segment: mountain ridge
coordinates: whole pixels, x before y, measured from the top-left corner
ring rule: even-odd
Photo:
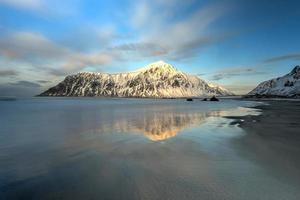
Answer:
[[[162,61],[158,61],[135,71],[123,73],[117,73],[113,74],[96,72],[80,72],[76,74],[67,76],[64,80],[57,85],[40,94],[39,96],[99,96],[122,97],[140,97],[163,98],[184,97],[217,96],[234,95],[231,92],[219,86],[209,84],[196,76],[187,74],[177,69],[173,66]]]
[[[275,78],[265,81],[261,83],[255,88],[246,95],[246,97],[277,97],[296,98],[300,98],[300,66],[298,65],[297,65],[287,74],[283,76]]]

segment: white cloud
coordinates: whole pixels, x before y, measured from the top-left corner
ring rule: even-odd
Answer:
[[[5,37],[0,38],[0,48],[1,46],[0,53],[1,55],[11,59],[17,59],[30,61],[34,62],[42,59],[55,58],[55,59],[63,57],[71,51],[61,46],[56,44],[40,34],[31,32],[17,32]]]
[[[291,60],[296,60],[296,61],[300,60],[300,53],[292,53],[290,54],[286,54],[273,57],[269,58],[264,60],[264,63],[271,63],[284,61]]]
[[[4,70],[0,69],[0,77],[13,77],[18,75],[18,72],[14,71],[16,70],[6,69],[2,69]]]
[[[44,1],[42,0],[0,0],[0,4],[2,4],[10,6],[21,9],[32,10],[40,10],[42,9],[44,5]]]
[[[65,1],[57,0],[6,0],[0,0],[0,4],[8,6],[13,8],[16,9],[30,12],[37,15],[45,17],[55,17],[60,16],[58,17],[69,15],[73,15],[77,13],[78,12],[79,4],[80,0],[63,0]]]
[[[177,16],[178,12],[188,12],[190,7],[193,6],[194,0],[181,1],[177,0],[154,0],[152,1],[139,1],[135,3],[133,9],[130,13],[131,18],[130,23],[130,27],[137,36],[129,39],[120,37],[114,25],[98,26],[91,24],[84,24],[65,34],[61,34],[59,38],[54,41],[39,33],[27,31],[6,34],[0,38],[0,56],[6,61],[11,61],[13,64],[17,62],[21,65],[30,66],[40,70],[45,68],[54,74],[59,75],[76,72],[82,70],[87,67],[93,66],[100,68],[117,60],[132,61],[130,62],[147,58],[164,59],[173,59],[187,58],[196,55],[199,49],[222,40],[227,34],[207,34],[214,22],[218,21],[226,12],[226,8],[219,4],[213,4],[208,6],[192,9],[192,11],[179,17]],[[32,0],[28,1],[22,0],[0,0],[0,4],[4,4],[18,8],[41,12],[46,12],[55,8],[64,9],[71,1],[67,0],[59,6],[55,6],[59,1]]]
[[[29,32],[18,32],[0,39],[0,58],[16,63],[17,61],[17,65],[30,65],[39,69],[46,68],[55,75],[64,75],[69,73],[73,73],[81,70],[89,66],[102,66],[110,63],[117,59],[117,55],[114,54],[114,52],[108,52],[101,49],[95,52],[91,53],[82,53],[58,44],[50,40],[41,34]]]
[[[225,39],[226,35],[219,34],[207,33],[213,23],[220,19],[227,10],[219,4],[214,4],[207,6],[194,9],[183,16],[181,12],[188,12],[190,7],[193,6],[194,0],[181,1],[177,0],[154,0],[152,1],[139,1],[135,3],[130,13],[131,18],[130,23],[133,32],[137,35],[135,38],[125,39],[120,36],[113,25],[97,26],[90,24],[83,24],[77,29],[71,30],[74,34],[61,34],[57,41],[55,42],[38,33],[28,32],[18,32],[5,37],[0,38],[0,54],[6,59],[15,60],[28,63],[34,65],[40,65],[50,67],[54,65],[55,70],[62,69],[69,72],[80,70],[87,66],[94,65],[103,65],[112,62],[116,59],[121,59],[133,61],[151,57],[158,59],[178,59],[191,57],[198,53],[199,49]],[[48,1],[42,0],[32,0],[28,1],[22,0],[0,0],[0,3],[24,9],[29,9],[37,11],[42,10],[46,11],[55,8],[65,8],[64,4],[69,5],[71,1],[67,0],[59,6],[55,6],[59,0]],[[178,11],[182,16],[178,18]]]
[[[59,70],[62,74],[66,74],[73,73],[79,71],[84,68],[88,66],[99,66],[111,63],[112,62],[117,58],[112,54],[104,52],[97,52],[99,53],[89,54],[73,54],[66,58],[66,61],[61,65],[61,69],[60,67]]]
[[[234,82],[231,84],[227,84],[223,85],[225,88],[233,92],[238,95],[244,95],[248,93],[256,87],[258,85],[255,83],[248,83],[250,82],[244,83],[238,82]]]
[[[212,74],[212,75],[210,78],[210,80],[218,81],[224,79],[229,79],[233,77],[242,76],[254,76],[259,75],[266,74],[266,72],[260,71],[257,70],[257,68],[249,67],[228,67],[228,68],[220,70]]]
[[[192,0],[186,1],[170,0],[166,2],[158,0],[154,0],[149,3],[149,1],[141,1],[133,7],[132,26],[140,36],[136,43],[145,44],[150,44],[154,47],[160,46],[165,57],[173,59],[176,58],[194,56],[194,53],[201,48],[217,42],[219,42],[227,38],[233,34],[226,33],[212,33],[211,30],[212,25],[220,19],[228,11],[228,7],[220,3],[208,5],[204,7],[200,7],[189,12],[189,8],[194,5]],[[135,53],[145,55],[142,48]],[[182,13],[187,12],[184,16],[178,17],[178,12]],[[157,52],[157,48],[152,50]],[[153,55],[157,55],[155,52]]]
[[[134,12],[134,17],[131,19],[134,26],[137,28],[144,26],[148,21],[151,13],[150,12],[150,8],[146,2],[144,1],[141,2],[135,5]]]

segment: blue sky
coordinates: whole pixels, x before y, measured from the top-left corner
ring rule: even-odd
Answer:
[[[81,71],[122,72],[135,70],[149,63],[161,60],[172,64],[180,70],[192,74],[197,75],[209,82],[217,83],[239,94],[243,94],[249,91],[262,81],[288,73],[300,61],[300,1],[285,0],[225,0],[221,1],[179,0],[141,0],[137,1],[131,0],[104,1],[98,0],[50,0],[0,0],[0,96],[28,96],[37,94],[43,90],[58,83],[68,74],[72,74]]]

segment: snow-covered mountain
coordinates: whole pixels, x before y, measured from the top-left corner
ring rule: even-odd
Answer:
[[[296,98],[300,98],[300,66],[296,66],[291,72],[281,77],[275,78],[261,83],[254,89],[249,93],[248,92],[247,96],[266,97],[283,97]]]
[[[133,72],[113,74],[103,73],[82,72],[74,75],[67,76],[62,82],[39,95],[42,96],[101,96],[124,97],[151,97],[158,98],[181,97],[193,97],[218,95],[219,96],[232,95],[234,94],[221,87],[209,84],[196,76],[186,74],[178,70],[171,65],[161,61],[147,65],[143,68]]]

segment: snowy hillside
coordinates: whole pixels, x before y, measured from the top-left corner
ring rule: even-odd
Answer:
[[[125,97],[153,97],[157,98],[180,97],[187,97],[210,96],[215,95],[219,96],[228,95],[232,95],[234,94],[225,89],[220,87],[221,86],[210,85],[196,76],[189,75],[182,72],[173,67],[173,66],[162,61],[160,61],[148,65],[143,68],[133,72],[113,74],[101,73],[82,72],[74,75],[67,76],[64,81],[44,92],[39,96],[102,96]]]
[[[250,92],[247,96],[270,97],[283,97],[300,98],[300,66],[296,66],[292,71],[284,76],[276,78],[260,83],[255,89]]]

